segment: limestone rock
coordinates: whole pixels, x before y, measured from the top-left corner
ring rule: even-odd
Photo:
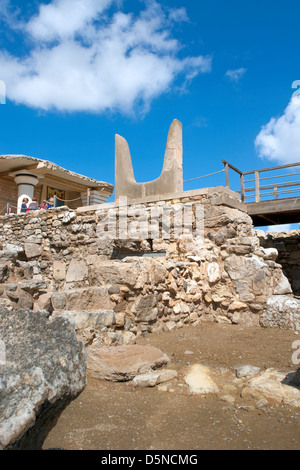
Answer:
[[[66,318],[59,318],[49,321],[42,312],[34,312],[30,310],[18,310],[11,312],[0,310],[0,338],[5,347],[5,360],[0,369],[1,398],[0,405],[0,449],[23,449],[34,450],[41,449],[47,435],[66,406],[81,393],[86,384],[86,356],[83,344],[76,339],[74,328]]]
[[[176,370],[168,369],[164,369],[166,370],[156,371],[150,372],[145,374],[141,374],[134,377],[134,379],[129,384],[135,387],[153,387],[161,383],[166,382],[172,380],[177,377],[178,374]]]
[[[51,295],[51,304],[54,310],[61,310],[65,308],[66,302],[65,297],[59,292],[52,292]]]
[[[250,378],[259,373],[260,369],[259,367],[248,365],[240,365],[242,366],[237,366],[235,369],[237,378]]]
[[[262,252],[263,250],[264,255],[264,259],[269,260],[276,261],[276,260],[278,256],[278,250],[274,248],[265,248],[261,247]]]
[[[189,388],[190,393],[199,394],[216,393],[220,390],[217,385],[210,375],[210,369],[200,364],[193,364],[185,378],[185,382],[186,382]]]
[[[36,243],[26,242],[24,248],[26,257],[29,259],[35,258],[41,255],[42,251],[42,245],[38,243]]]
[[[278,296],[273,296],[267,299],[267,305],[266,309],[259,323],[263,326],[270,327],[277,327],[289,329],[295,329],[299,328],[300,322],[300,299],[294,298],[290,296],[286,295],[276,295]]]
[[[79,311],[65,311],[53,314],[54,317],[59,316],[66,316],[71,320],[75,322],[75,326],[76,330],[82,330],[86,328],[100,329],[104,327],[112,326],[115,321],[115,313],[111,310],[87,311],[77,310]]]
[[[40,280],[36,279],[31,279],[33,280],[28,280],[20,281],[19,284],[19,288],[26,291],[30,293],[33,293],[38,291],[41,289],[46,289],[47,286],[46,283]]]
[[[88,269],[86,264],[85,261],[78,261],[74,259],[72,259],[68,268],[66,275],[66,282],[72,282],[83,281],[88,275]]]
[[[91,346],[87,348],[87,370],[92,377],[114,381],[127,381],[131,380],[137,375],[162,366],[168,363],[170,360],[167,355],[157,348],[151,346],[129,345],[123,345],[121,346],[95,347]]]
[[[111,309],[114,305],[110,298],[108,291],[108,287],[104,286],[97,287],[93,285],[92,287],[80,288],[69,289],[64,291],[60,291],[60,294],[64,297],[65,303],[65,309],[70,311],[75,310],[102,310]]]
[[[294,378],[297,373],[292,373],[287,375],[273,369],[268,369],[258,376],[250,380],[247,385],[251,389],[257,392],[265,397],[286,405],[290,405],[300,407],[300,391],[299,382],[294,383]]]
[[[59,261],[54,261],[53,264],[53,279],[59,281],[64,281],[66,277],[66,267],[65,262]]]
[[[268,268],[267,264],[260,259],[256,256],[252,255],[249,257],[238,256],[234,254],[225,259],[224,267],[227,272],[232,280],[246,280],[253,277],[257,275],[258,272],[264,268]]]
[[[6,243],[3,248],[4,249],[0,250],[0,259],[6,261],[11,260],[15,261],[14,260],[18,259],[19,255],[24,253],[24,249],[20,246],[8,243]]]
[[[214,262],[210,263],[209,262],[207,269],[208,282],[212,284],[220,280],[220,268],[218,263]]]
[[[279,295],[292,294],[292,290],[290,284],[288,280],[282,272],[281,273],[280,278],[274,290],[274,295]]]

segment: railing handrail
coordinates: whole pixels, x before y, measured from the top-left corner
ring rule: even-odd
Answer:
[[[291,181],[284,183],[275,183],[271,185],[265,185],[261,186],[260,183],[262,180],[284,178],[297,175],[300,175],[300,172],[296,172],[285,175],[277,175],[269,176],[264,178],[260,178],[260,173],[294,167],[300,166],[300,162],[291,163],[291,164],[282,165],[243,172],[238,169],[233,165],[223,159],[222,162],[224,164],[225,178],[226,187],[230,188],[229,177],[229,168],[233,170],[240,175],[240,184],[241,188],[238,192],[241,194],[241,198],[242,202],[245,202],[246,196],[246,192],[254,191],[253,197],[255,197],[255,202],[260,202],[261,197],[267,196],[260,191],[274,189],[274,198],[278,200],[278,195],[285,193],[282,191],[278,191],[279,188],[284,188],[291,187],[300,186],[300,182],[296,181]],[[251,188],[246,188],[245,184],[250,182],[254,182],[255,186]],[[245,180],[245,176],[251,174],[255,175],[254,179],[249,180]],[[296,187],[295,192],[299,191]],[[247,200],[249,197],[247,195]]]
[[[272,171],[281,169],[288,168],[296,166],[300,166],[300,162],[293,163],[284,165],[281,165],[273,167],[259,169],[243,172],[238,169],[234,166],[225,160],[223,158],[222,163],[228,165],[228,167],[232,169],[238,173],[238,174],[243,175],[253,174],[257,172],[261,172]]]
[[[272,167],[271,167],[260,169],[249,171],[243,172],[243,175],[253,174],[257,172],[259,173],[263,172],[272,171],[288,168],[296,166],[300,166],[300,162],[298,162],[296,163],[283,165]]]

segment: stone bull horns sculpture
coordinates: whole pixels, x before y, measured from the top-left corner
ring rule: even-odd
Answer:
[[[129,146],[126,140],[122,137],[118,135],[115,136],[115,197],[116,201],[121,196],[125,196],[129,199],[138,199],[143,197],[150,196],[173,193],[178,193],[183,191],[182,156],[183,152],[182,143],[182,125],[176,118],[172,123],[169,130],[165,152],[163,166],[161,174],[158,178],[152,181],[141,183],[136,182],[133,169]]]

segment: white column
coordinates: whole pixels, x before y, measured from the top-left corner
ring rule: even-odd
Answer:
[[[21,207],[22,202],[23,198],[29,198],[29,204],[32,200],[34,193],[34,189],[36,185],[37,185],[39,181],[37,176],[33,174],[26,170],[22,170],[15,173],[14,176],[15,183],[18,185],[18,197],[17,212],[20,213]]]

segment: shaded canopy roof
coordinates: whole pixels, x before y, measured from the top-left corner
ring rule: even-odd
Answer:
[[[65,169],[52,162],[24,155],[0,155],[0,177],[11,177],[11,174],[17,171],[26,170],[30,171],[38,177],[42,178],[40,182],[50,185],[62,186],[62,190],[64,188],[76,191],[83,191],[88,188],[103,192],[103,193],[112,194],[114,186],[108,183],[96,180]]]

